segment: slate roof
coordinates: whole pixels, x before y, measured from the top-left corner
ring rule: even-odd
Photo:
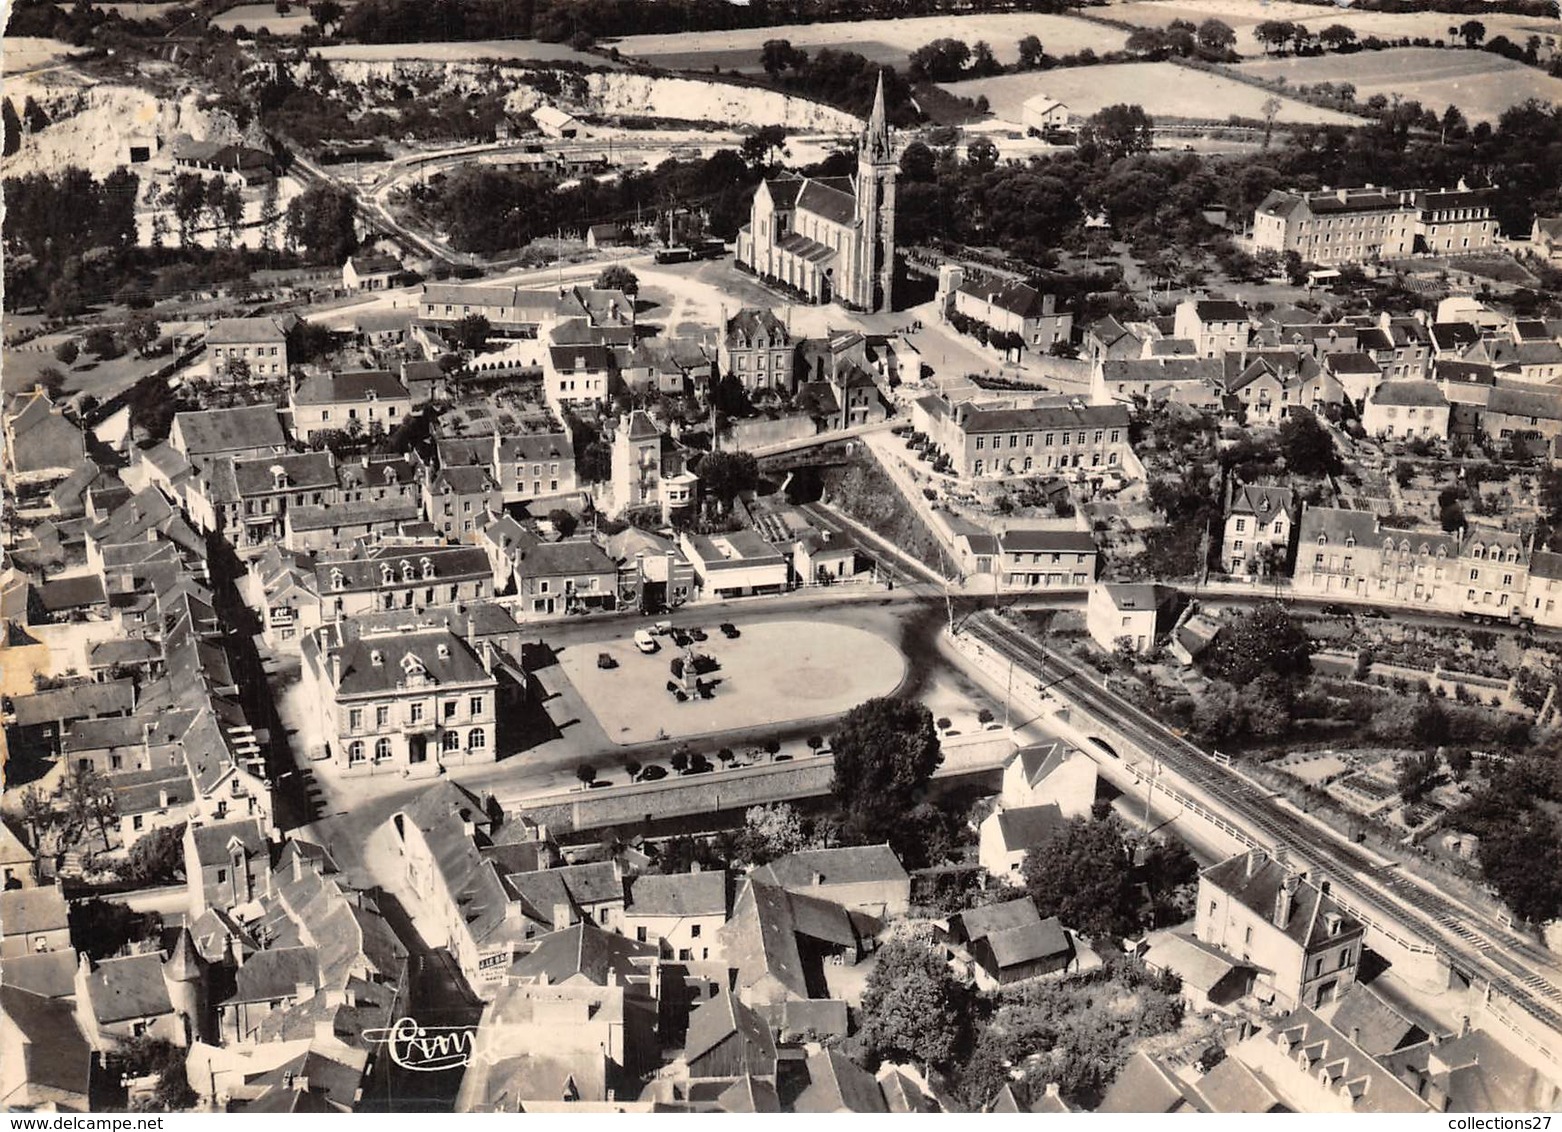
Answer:
[[[795,1113],[887,1113],[888,1109],[876,1079],[834,1049],[809,1056],[806,1063],[810,1081],[809,1086],[794,1100]]]
[[[67,904],[60,889],[53,884],[0,891],[0,920],[6,934],[21,935],[66,930],[69,925]]]
[[[725,987],[721,986],[714,997],[701,1004],[690,1014],[684,1046],[684,1059],[691,1064],[733,1035],[739,1036],[741,1064],[744,1073],[767,1076],[776,1072],[776,1046],[769,1027],[754,1010],[745,1005]]]
[[[416,663],[435,686],[475,685],[491,683],[493,679],[466,641],[446,628],[405,633],[376,635],[348,640],[335,650],[341,661],[341,674],[335,690],[338,698],[380,694],[397,688],[406,678],[408,669]]]
[[[1435,382],[1413,380],[1384,382],[1376,387],[1371,396],[1371,402],[1379,405],[1403,407],[1447,407],[1447,400]]]
[[[1080,554],[1095,554],[1098,548],[1090,532],[1068,530],[1011,528],[1000,533],[998,537],[1001,548],[1005,554],[1058,552]]]
[[[777,884],[789,890],[808,890],[815,886],[815,876],[822,876],[821,885],[852,885],[868,883],[909,883],[909,876],[897,857],[887,844],[798,851],[784,856],[754,871],[753,878],[767,884]]]
[[[990,305],[1025,319],[1044,317],[1047,313],[1044,296],[1034,288],[1023,282],[1010,280],[989,281],[983,280],[971,280],[962,284],[959,290]]]
[[[1249,318],[1249,311],[1239,302],[1220,300],[1201,300],[1195,302],[1195,313],[1201,323],[1218,322],[1246,322]]]
[[[539,541],[520,549],[518,571],[527,578],[617,573],[617,563],[589,539],[575,538],[553,543]]]
[[[276,409],[268,404],[230,408],[181,412],[176,414],[173,428],[182,441],[184,452],[191,457],[267,447],[286,448],[287,438]]]
[[[1379,1058],[1400,1049],[1426,1040],[1429,1036],[1425,1030],[1385,1000],[1369,985],[1353,982],[1327,1011],[1327,1021],[1338,1031],[1349,1036],[1353,1042],[1374,1057]]]
[[[857,223],[857,203],[855,194],[820,179],[806,179],[797,199],[796,207],[799,212],[809,212],[835,224],[853,226]]]
[[[605,932],[595,925],[583,921],[558,932],[549,932],[537,941],[537,947],[512,963],[508,976],[515,981],[539,981],[545,977],[551,986],[582,977],[600,987],[607,987],[610,977],[620,982],[643,971],[633,960],[650,960],[659,955],[655,943],[638,943],[614,932]]]
[[[1562,393],[1535,393],[1511,389],[1499,386],[1491,390],[1486,409],[1488,414],[1500,414],[1552,421],[1562,419]]]
[[[1309,1009],[1301,1007],[1274,1022],[1260,1040],[1273,1042],[1285,1052],[1297,1072],[1309,1076],[1309,1087],[1317,1087],[1316,1079],[1325,1066],[1337,1088],[1348,1091],[1353,1100],[1351,1110],[1356,1113],[1425,1112],[1429,1107],[1418,1095],[1384,1066]],[[1277,1078],[1272,1083],[1283,1092],[1286,1082]]]
[[[765,185],[771,196],[775,208],[781,210],[794,208],[804,185],[803,177],[787,176],[765,181]]]
[[[103,960],[94,967],[86,981],[86,990],[95,1018],[102,1024],[145,1018],[153,1018],[171,1014],[174,1010],[163,975],[162,956],[154,951],[137,955]]]
[[[229,859],[228,845],[233,838],[238,838],[244,848],[247,858],[253,858],[268,853],[268,843],[258,818],[244,818],[231,821],[198,826],[193,831],[197,860],[202,866],[225,865]]]
[[[1205,870],[1202,875],[1205,880],[1272,924],[1277,895],[1283,883],[1292,875],[1286,867],[1266,854],[1254,850],[1249,853],[1238,854]],[[1341,916],[1340,938],[1363,931],[1361,923],[1346,915],[1332,898],[1325,895],[1308,879],[1296,885],[1290,919],[1283,933],[1298,945],[1309,948],[1329,938],[1324,921],[1326,913]],[[1252,875],[1247,872],[1250,854],[1257,857]]]
[[[762,335],[768,343],[788,345],[791,340],[784,324],[770,309],[748,307],[741,309],[728,319],[726,327],[726,340],[728,344],[744,348],[751,346]]]
[[[1230,1114],[1258,1114],[1279,1111],[1288,1111],[1276,1095],[1258,1075],[1236,1058],[1227,1057],[1194,1083],[1194,1088],[1208,1112]]]
[[[299,381],[290,398],[293,405],[321,405],[375,401],[410,400],[410,393],[396,375],[382,369],[308,375]]]
[[[1102,405],[1075,404],[1040,406],[1020,409],[988,409],[976,404],[961,405],[961,427],[965,434],[1071,428],[1127,428],[1130,421],[1129,409],[1122,404]]]
[[[403,269],[400,261],[388,254],[352,255],[347,261],[358,275],[393,274]]]
[[[669,875],[647,874],[626,880],[627,896],[626,914],[636,916],[675,917],[725,915],[727,908],[727,874],[723,871],[706,870],[698,873]]]
[[[563,433],[535,433],[500,437],[498,457],[501,462],[516,461],[573,461],[574,456],[569,437]]]
[[[78,962],[78,954],[73,948],[55,951],[32,953],[8,957],[0,962],[0,973],[5,987],[12,987],[48,998],[69,998],[75,994],[74,979]]]
[[[215,320],[206,334],[207,345],[218,344],[224,345],[237,344],[280,344],[286,341],[286,331],[276,318],[262,316],[243,318],[227,318]]]
[[[13,473],[21,474],[77,468],[86,458],[86,442],[82,430],[64,418],[45,393],[39,392],[32,395],[7,421],[14,443],[7,446],[6,462]]]
[[[316,987],[319,968],[319,953],[314,946],[269,948],[248,957],[235,973],[235,988],[225,1001],[235,1003],[263,1002],[291,998],[295,995],[300,984]]]
[[[1098,1113],[1138,1114],[1205,1111],[1205,1106],[1193,1093],[1191,1087],[1179,1082],[1148,1054],[1139,1052],[1132,1055],[1120,1071],[1094,1111]]]
[[[70,1094],[84,1103],[89,1097],[93,1053],[78,1024],[71,1004],[63,1000],[41,996],[10,984],[0,985],[0,1011],[20,1033],[20,1049],[9,1049],[6,1057],[21,1057],[22,1063],[20,1076],[29,1086]]]
[[[1049,803],[1045,805],[1004,809],[997,814],[997,828],[1004,847],[1007,851],[1028,850],[1044,843],[1058,833],[1067,822],[1056,803]]]
[[[318,591],[322,594],[332,591],[332,575],[340,573],[345,591],[380,589],[383,565],[392,566],[392,586],[402,585],[405,568],[411,565],[415,583],[423,583],[423,561],[427,561],[432,568],[434,582],[445,584],[455,581],[491,576],[492,570],[487,555],[481,548],[473,546],[384,546],[367,549],[360,557],[315,564],[315,574]],[[346,509],[339,506],[335,510],[339,513]]]

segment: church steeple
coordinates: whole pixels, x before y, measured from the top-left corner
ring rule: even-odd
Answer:
[[[892,152],[889,139],[889,132],[885,102],[883,70],[878,75],[874,102],[863,137],[863,147],[864,155],[871,160],[878,161],[888,160]]]

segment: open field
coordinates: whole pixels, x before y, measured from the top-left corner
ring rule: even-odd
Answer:
[[[1270,95],[1265,90],[1205,72],[1184,68],[1168,62],[1118,64],[1023,73],[943,84],[950,93],[974,99],[985,94],[994,115],[1007,122],[1020,123],[1024,100],[1041,92],[1063,101],[1074,116],[1085,117],[1112,103],[1139,103],[1157,120],[1169,119],[1224,120],[1232,115],[1261,120],[1263,104]],[[1286,123],[1360,125],[1363,119],[1310,105],[1284,97],[1276,120]]]
[[[581,53],[564,44],[545,43],[533,40],[490,40],[484,41],[439,42],[407,44],[340,44],[315,48],[315,55],[328,60],[348,60],[374,62],[416,61],[461,62],[492,60],[509,60],[551,62],[575,61],[598,67],[614,65],[602,56]]]
[[[32,37],[12,37],[5,40],[3,56],[3,69],[5,74],[15,74],[63,61],[71,52],[79,50],[60,40]]]
[[[1562,81],[1525,65],[1482,51],[1399,48],[1385,51],[1297,58],[1275,58],[1245,62],[1239,66],[1240,72],[1268,79],[1284,78],[1291,85],[1350,82],[1355,85],[1358,101],[1379,93],[1416,100],[1439,115],[1450,104],[1456,105],[1471,122],[1496,120],[1507,108],[1533,97],[1548,102],[1562,101]]]
[[[240,4],[223,12],[209,21],[209,26],[232,32],[233,28],[242,27],[252,33],[264,30],[275,36],[300,36],[306,27],[314,22],[306,7],[300,5],[295,7],[286,15],[279,15],[274,4],[256,4]]]
[[[903,66],[911,52],[940,37],[954,37],[970,43],[985,39],[999,61],[1009,65],[1017,60],[1017,40],[1028,34],[1036,34],[1052,56],[1071,54],[1087,48],[1100,52],[1122,49],[1127,34],[1117,29],[1069,17],[1023,13],[996,13],[836,23],[801,24],[687,34],[630,36],[615,42],[622,55],[674,68],[708,69],[713,62],[728,69],[759,70],[759,50],[767,39],[788,39],[796,47],[807,50],[827,47],[857,51],[876,62]]]
[[[1288,20],[1302,23],[1314,31],[1336,23],[1352,28],[1361,37],[1374,35],[1386,40],[1421,37],[1434,41],[1450,39],[1448,31],[1472,17],[1436,12],[1401,13],[1362,12],[1275,0],[1260,4],[1249,0],[1140,0],[1112,6],[1104,14],[1139,25],[1164,27],[1175,19],[1186,19],[1196,24],[1209,17],[1219,18],[1238,32],[1237,50],[1244,55],[1261,55],[1264,49],[1252,36],[1252,27],[1265,20]],[[1543,20],[1486,11],[1478,17],[1486,28],[1488,39],[1502,34],[1522,45],[1531,34],[1562,38],[1562,28]]]
[[[715,657],[722,667],[704,679],[717,681],[714,698],[675,704],[664,686],[671,677],[669,663],[681,653],[666,636],[658,653],[643,656],[627,638],[579,645],[560,652],[559,661],[570,681],[612,742],[630,744],[839,715],[869,698],[892,693],[906,677],[907,663],[893,644],[870,631],[823,621],[782,621],[742,624],[742,637],[731,641],[714,631],[716,618],[713,614],[709,641],[693,645],[697,652]],[[612,654],[618,667],[603,670],[596,666],[600,652]]]

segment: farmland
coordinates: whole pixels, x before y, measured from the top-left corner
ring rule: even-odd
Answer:
[[[1164,27],[1176,18],[1198,23],[1212,16],[1225,22],[1238,32],[1237,50],[1244,55],[1263,55],[1264,49],[1252,35],[1253,27],[1266,20],[1299,21],[1315,31],[1331,24],[1341,24],[1354,30],[1362,38],[1372,34],[1386,40],[1421,37],[1434,41],[1449,39],[1449,30],[1469,18],[1437,12],[1415,12],[1401,13],[1359,12],[1277,0],[1259,5],[1247,0],[1142,0],[1110,7],[1109,16],[1144,27]],[[1521,45],[1532,35],[1559,37],[1562,31],[1555,23],[1548,26],[1544,20],[1499,13],[1482,13],[1479,20],[1486,26],[1488,38],[1503,34]]]
[[[71,45],[58,40],[29,37],[12,37],[5,42],[3,56],[3,66],[5,74],[18,74],[64,61],[74,49]]]
[[[1269,94],[1261,88],[1216,75],[1162,62],[1117,64],[1023,73],[945,84],[948,92],[972,99],[986,95],[993,115],[1006,122],[1021,123],[1023,101],[1041,92],[1064,102],[1075,117],[1085,117],[1112,103],[1139,103],[1157,120],[1224,121],[1232,115],[1257,120],[1264,116],[1262,107]],[[1358,125],[1362,119],[1282,97],[1277,122]]]
[[[1050,55],[1059,56],[1089,48],[1097,52],[1121,50],[1127,35],[1118,29],[1068,17],[1022,13],[996,13],[836,23],[799,24],[703,33],[633,36],[615,42],[622,55],[671,68],[708,71],[713,64],[731,70],[759,70],[759,52],[766,39],[786,39],[804,51],[825,47],[855,51],[878,63],[904,67],[911,52],[940,37],[954,37],[970,43],[985,39],[999,61],[1010,65],[1017,60],[1017,41],[1028,33],[1038,35]]]
[[[1471,121],[1495,121],[1508,107],[1533,97],[1547,102],[1562,101],[1562,81],[1532,68],[1487,52],[1425,48],[1400,48],[1377,52],[1256,60],[1240,64],[1240,72],[1271,80],[1282,77],[1290,86],[1325,82],[1354,84],[1359,101],[1376,94],[1412,99],[1439,114],[1452,103]]]

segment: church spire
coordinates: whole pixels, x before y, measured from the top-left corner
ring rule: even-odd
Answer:
[[[890,150],[884,88],[884,78],[882,69],[878,76],[873,107],[865,130],[864,145],[865,151],[871,156],[882,159],[888,157]]]

